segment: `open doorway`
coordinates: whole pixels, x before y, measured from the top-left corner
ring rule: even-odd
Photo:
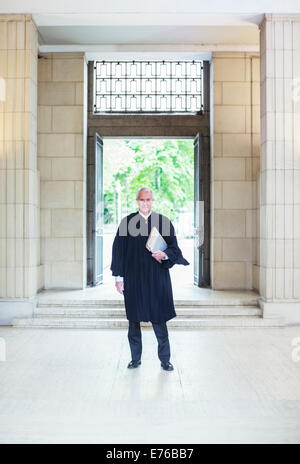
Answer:
[[[105,193],[104,181],[103,158],[104,148],[103,137],[95,130],[93,137],[89,138],[88,150],[87,215],[87,286],[103,284],[104,269],[108,267],[108,262],[103,253],[111,251],[110,246],[104,246],[104,229],[108,229],[110,234],[109,225],[116,231],[122,217],[137,210],[135,195],[140,186],[147,184],[156,192],[157,206],[157,211],[167,215],[174,222],[178,229],[181,225],[182,214],[191,213],[192,203],[194,208],[193,222],[184,221],[186,246],[192,242],[188,231],[192,228],[193,232],[193,265],[188,269],[193,269],[193,279],[189,282],[199,287],[210,287],[210,177],[209,138],[199,131],[193,139],[186,137],[180,139],[173,137],[166,138],[154,137],[158,144],[151,145],[152,138],[131,136],[127,138],[115,137],[124,141],[121,152],[127,150],[124,157],[119,160],[115,150],[111,154],[110,159],[113,166],[108,167],[111,171],[111,176]],[[194,146],[194,152],[185,139],[189,139]],[[182,280],[177,266],[178,279],[181,285]],[[177,229],[177,236],[182,235],[182,231]],[[111,151],[121,147],[112,146]],[[166,183],[162,189],[162,179]],[[175,188],[179,195],[174,194]],[[148,145],[143,145],[148,139]],[[193,199],[191,194],[194,189]],[[112,137],[107,136],[107,140]]]
[[[94,132],[92,165],[88,165],[87,237],[88,261],[88,285],[96,286],[105,282],[111,284],[110,266],[113,237],[122,218],[131,213],[137,211],[136,191],[145,184],[153,189],[155,197],[155,205],[152,209],[170,218],[174,225],[180,246],[186,259],[191,263],[184,275],[180,266],[175,266],[171,271],[179,285],[188,284],[203,287],[209,286],[209,177],[204,155],[207,151],[203,143],[204,138],[200,132],[193,138],[146,138],[132,137],[106,138],[105,151],[103,137]]]
[[[103,231],[103,283],[109,282],[111,278],[110,268],[112,244],[118,225],[123,217],[137,210],[136,195],[137,190],[144,185],[154,189],[154,199],[152,210],[165,215],[170,218],[175,228],[179,244],[185,258],[191,263],[189,267],[175,266],[171,270],[173,283],[189,283],[193,282],[194,264],[194,139],[132,138],[128,139],[104,138],[103,149],[103,202],[104,206]]]
[[[156,102],[162,102],[167,95],[175,98],[171,107],[165,111],[160,107],[133,109],[130,103],[138,97],[145,103],[151,92],[139,93],[127,86],[127,93],[119,91],[119,85],[136,82],[136,78],[130,74],[136,69],[136,61],[116,62],[90,62],[88,68],[88,126],[87,149],[87,286],[95,286],[103,283],[110,259],[111,249],[106,237],[109,226],[111,236],[115,231],[121,217],[137,209],[134,193],[143,185],[148,185],[157,192],[163,192],[164,188],[159,190],[161,180],[170,179],[164,198],[157,194],[152,208],[165,214],[174,222],[180,245],[192,265],[187,267],[193,274],[189,282],[199,287],[210,287],[211,262],[210,257],[210,196],[211,185],[210,126],[210,61],[198,62],[198,76],[200,87],[196,93],[198,100],[197,108],[190,108],[191,95],[177,91],[176,95],[163,90],[166,79],[160,72],[166,64],[165,62],[139,62],[140,75],[139,82],[157,82],[156,89],[152,96]],[[116,179],[120,179],[120,184],[114,183],[115,191],[109,190],[105,184],[103,165],[105,161],[103,157],[110,144],[118,142],[124,144],[122,150],[130,150],[130,159],[136,161],[129,166],[125,164]],[[186,203],[177,201],[172,192],[171,183],[175,186],[173,190],[183,195],[194,187],[194,194],[189,209],[190,215],[192,204],[194,209],[193,220],[193,245],[185,252],[186,245],[181,240],[190,240],[177,228],[182,222],[186,228],[187,219],[182,220]],[[176,173],[173,180],[168,177],[168,163],[173,162],[175,166],[182,154],[173,155],[181,143],[190,145],[190,158],[194,163],[188,163],[189,177]],[[175,88],[180,82],[191,89],[194,84],[194,76],[189,70],[196,62],[177,62],[166,63],[177,70],[181,65],[188,72],[179,76],[173,73],[171,81],[175,75]],[[150,162],[155,153],[150,150],[151,144],[165,143],[164,151],[167,152],[167,144],[173,144],[170,159],[165,153],[166,163],[159,164],[155,158]],[[151,153],[144,161],[151,176],[139,175],[136,170],[141,164],[142,151],[135,145],[142,142]],[[151,80],[145,73],[144,65],[154,66]],[[116,169],[116,153],[112,147],[111,160]],[[110,85],[109,95],[102,87],[105,83]],[[178,173],[185,165],[179,161],[177,165]],[[187,99],[189,105],[175,104]],[[116,103],[124,98],[125,107]],[[119,64],[125,67],[119,76]],[[174,266],[173,272],[180,271],[180,266]],[[107,75],[107,68],[117,71]],[[158,157],[162,156],[160,148],[156,148]],[[111,206],[107,207],[110,194]],[[186,187],[183,194],[181,184]],[[106,214],[112,215],[106,219]]]

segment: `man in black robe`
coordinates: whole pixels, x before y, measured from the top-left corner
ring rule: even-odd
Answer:
[[[174,227],[170,220],[162,214],[150,211],[154,200],[152,188],[142,187],[138,192],[136,198],[139,210],[124,217],[119,226],[112,247],[112,260],[110,269],[116,280],[115,284],[118,292],[124,295],[124,300],[127,318],[129,322],[128,335],[132,359],[127,368],[137,368],[141,363],[142,345],[140,321],[151,321],[158,343],[158,356],[164,370],[173,370],[173,366],[170,362],[170,347],[166,322],[176,316],[169,270],[174,264],[190,265],[188,261],[184,258],[178,245]],[[153,226],[157,228],[167,244],[166,250],[151,252],[146,248],[146,243]]]

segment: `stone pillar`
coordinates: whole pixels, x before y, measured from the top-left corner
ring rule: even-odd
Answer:
[[[266,14],[260,25],[261,87],[261,165],[260,194],[260,304],[264,311],[264,317],[275,317],[282,316],[286,322],[300,322],[300,90],[300,15],[288,15]]]
[[[37,168],[37,143],[36,139],[37,129],[37,53],[38,49],[37,28],[30,15],[22,14],[18,15],[0,15],[0,162],[0,301],[0,324],[9,324],[14,316],[31,315],[36,301],[35,297],[37,290],[41,285],[41,271],[39,255],[39,178]]]
[[[257,213],[256,196],[256,185],[259,168],[260,126],[259,97],[259,54],[245,52],[214,52],[213,57],[213,146],[212,173],[213,194],[212,209],[212,289],[258,289],[257,242],[256,217]]]

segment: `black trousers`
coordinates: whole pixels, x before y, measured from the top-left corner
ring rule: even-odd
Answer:
[[[152,322],[152,326],[154,330],[158,343],[158,357],[162,363],[168,362],[170,359],[170,347],[166,322],[160,323],[156,323]],[[137,361],[141,359],[142,349],[142,340],[140,322],[129,321],[128,336],[130,347],[132,359],[133,360]]]

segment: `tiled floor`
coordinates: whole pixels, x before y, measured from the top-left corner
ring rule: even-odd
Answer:
[[[130,354],[126,330],[20,329],[0,326],[0,336],[6,347],[6,361],[0,361],[0,443],[149,443],[300,443],[300,360],[292,359],[293,341],[299,344],[300,326],[270,329],[169,330],[174,372],[163,372],[158,361],[156,339],[152,329],[143,329],[143,346],[142,365],[136,370],[127,370]]]

